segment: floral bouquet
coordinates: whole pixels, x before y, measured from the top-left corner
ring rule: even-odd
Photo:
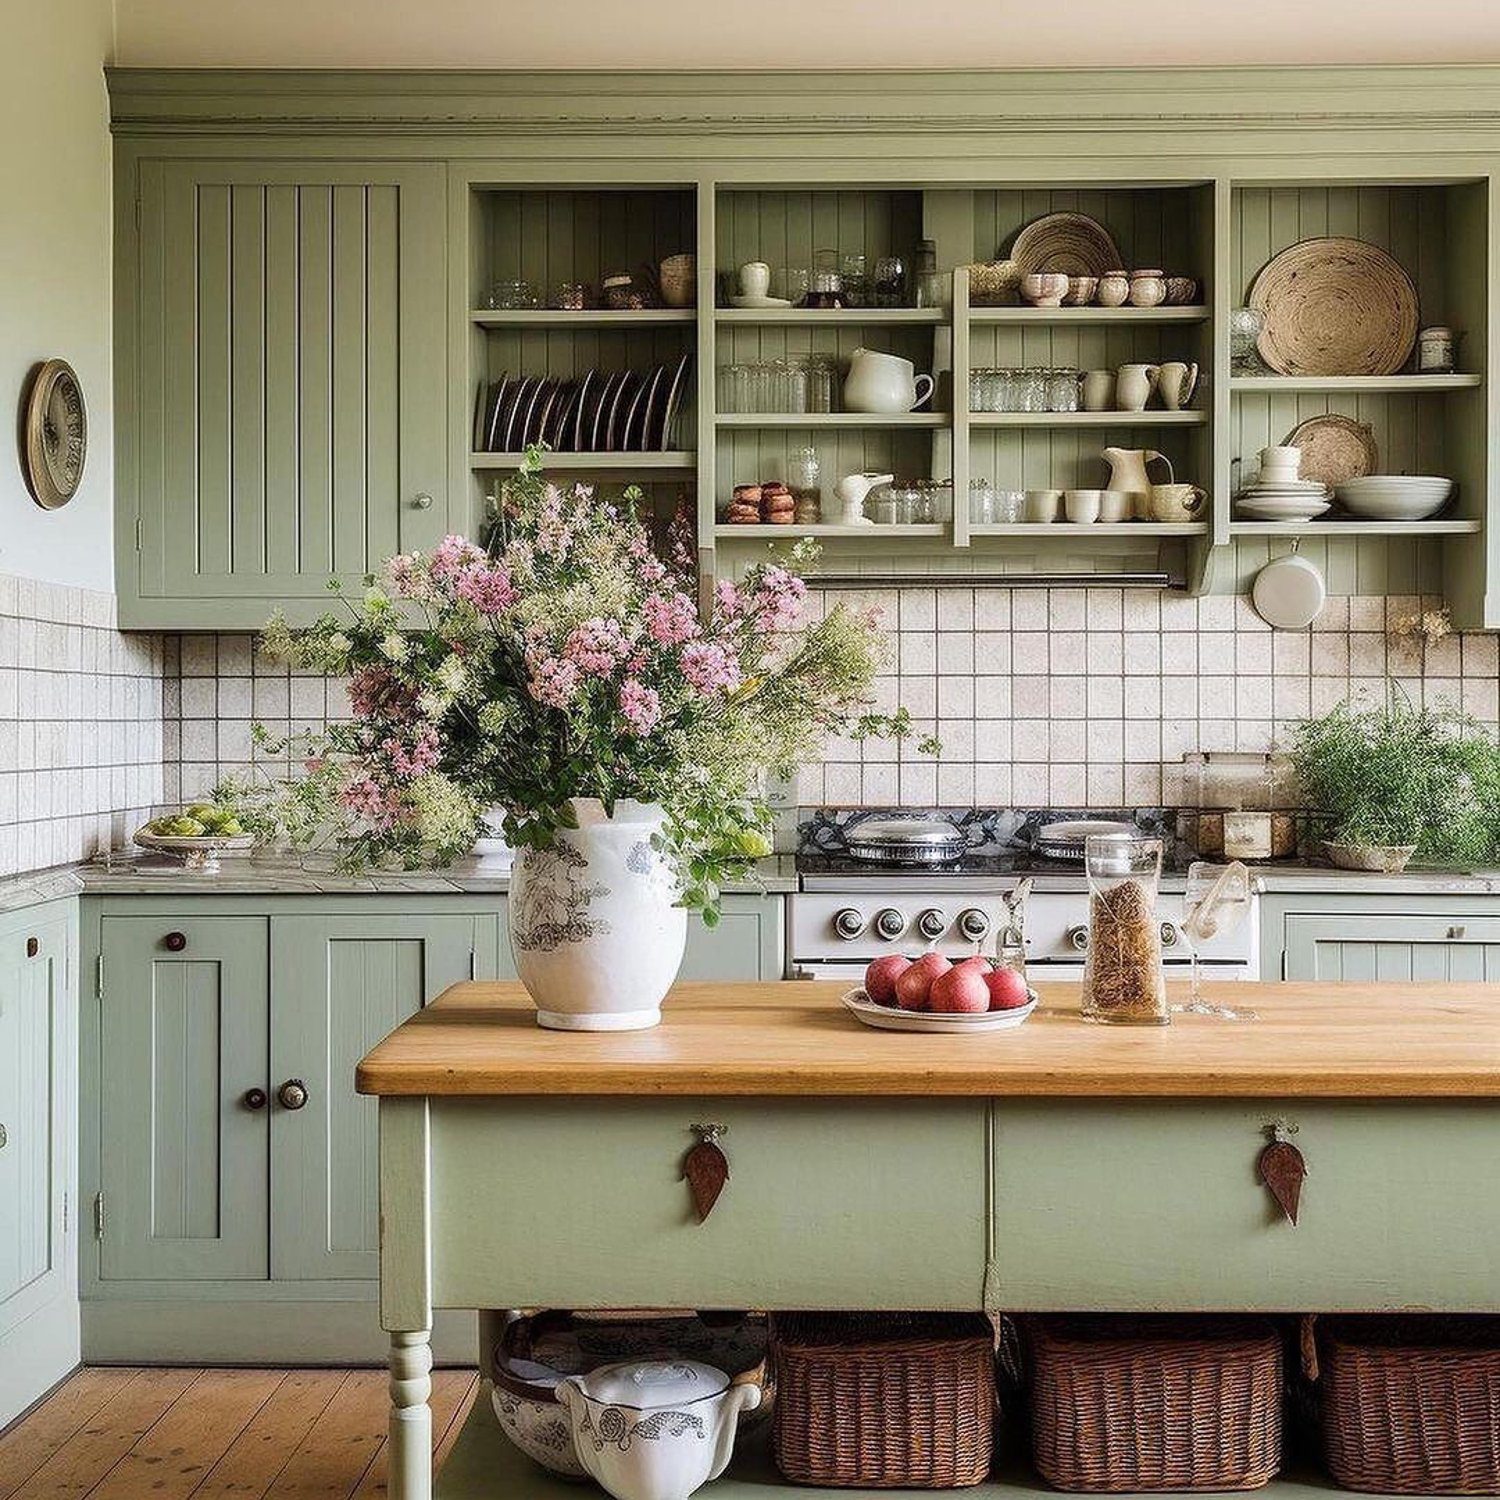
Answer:
[[[656,555],[628,490],[622,510],[580,485],[566,489],[544,481],[535,450],[506,491],[487,550],[450,535],[432,553],[395,556],[357,599],[298,633],[273,619],[263,649],[302,667],[349,675],[353,721],[333,725],[306,753],[304,777],[272,785],[226,787],[250,827],[298,843],[333,814],[347,867],[438,864],[468,851],[491,809],[502,810],[505,837],[517,848],[549,849],[560,831],[577,827],[577,801],[596,798],[608,816],[625,799],[661,809],[657,847],[674,869],[682,904],[715,921],[720,884],[770,851],[766,782],[816,758],[830,734],[908,736],[914,729],[906,712],[873,713],[869,694],[885,648],[872,616],[840,605],[809,622],[800,570],[814,555],[809,544],[751,568],[739,583],[720,581],[700,609],[692,552],[678,538],[665,561]]]

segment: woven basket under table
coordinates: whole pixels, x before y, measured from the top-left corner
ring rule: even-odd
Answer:
[[[1334,1479],[1345,1488],[1394,1494],[1500,1494],[1500,1317],[1395,1316],[1318,1319],[1319,1390],[1325,1460]]]
[[[778,1393],[773,1425],[777,1467],[791,1481],[818,1486],[948,1488],[975,1485],[985,1480],[990,1467],[995,1410],[994,1331],[987,1317],[975,1314],[792,1314],[773,1317],[770,1343]]]
[[[1035,1468],[1052,1486],[1068,1492],[1228,1491],[1261,1488],[1276,1474],[1281,1458],[1283,1376],[1282,1346],[1276,1327],[1262,1318],[1123,1316],[1046,1316],[1024,1319],[1023,1328],[1032,1375],[1032,1421]]]

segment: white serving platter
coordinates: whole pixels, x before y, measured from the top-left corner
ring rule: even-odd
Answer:
[[[1027,1005],[1008,1010],[961,1014],[920,1012],[880,1005],[870,999],[863,985],[843,993],[841,1002],[860,1022],[873,1028],[909,1032],[944,1033],[969,1033],[1013,1029],[1021,1025],[1036,1009],[1039,997],[1031,990],[1032,999]]]

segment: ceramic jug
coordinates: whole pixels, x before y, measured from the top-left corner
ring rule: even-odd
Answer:
[[[847,526],[860,526],[874,524],[863,511],[865,500],[871,490],[894,481],[894,474],[878,474],[865,472],[847,475],[835,484],[835,493],[841,504],[839,524]]]
[[[931,396],[934,386],[933,378],[928,374],[915,375],[913,362],[898,356],[857,347],[852,355],[842,394],[846,411],[877,414],[909,412]]]
[[[1153,487],[1148,472],[1148,465],[1154,461],[1161,461],[1167,465],[1169,481],[1174,478],[1169,460],[1157,450],[1131,450],[1115,447],[1107,447],[1102,450],[1102,456],[1110,471],[1106,488],[1129,492],[1135,497],[1132,504],[1132,515],[1138,519],[1149,519],[1150,495]]]
[[[1178,410],[1186,408],[1191,401],[1197,387],[1199,376],[1199,366],[1194,362],[1170,361],[1160,365],[1157,387],[1166,410]]]
[[[621,1363],[563,1379],[556,1388],[557,1400],[569,1414],[575,1451],[584,1468],[617,1500],[684,1500],[702,1485],[722,1473],[731,1458],[740,1415],[757,1408],[763,1392],[757,1383],[730,1379],[724,1372],[696,1361],[684,1359]]]
[[[1132,412],[1143,411],[1156,388],[1160,371],[1156,364],[1132,363],[1119,366],[1116,382],[1116,401],[1118,410]]]

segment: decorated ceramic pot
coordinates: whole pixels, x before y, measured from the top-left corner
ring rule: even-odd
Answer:
[[[690,1360],[619,1363],[562,1381],[556,1395],[570,1416],[575,1451],[584,1468],[617,1500],[683,1500],[724,1471],[731,1458],[740,1415],[754,1409],[761,1400],[761,1388],[752,1382],[734,1383],[722,1370]]]
[[[520,979],[538,1007],[538,1023],[553,1029],[596,1030],[642,1029],[660,1022],[660,1003],[676,977],[685,949],[687,918],[673,870],[653,842],[665,825],[661,808],[621,799],[610,817],[599,800],[579,798],[572,803],[578,827],[559,830],[552,849],[523,848],[516,853],[507,908],[513,954]]]

